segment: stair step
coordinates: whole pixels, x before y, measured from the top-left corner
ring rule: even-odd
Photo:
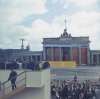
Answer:
[[[27,87],[25,85],[18,87],[18,88],[11,92],[2,97],[1,99],[8,99],[10,97],[15,95],[25,89]]]

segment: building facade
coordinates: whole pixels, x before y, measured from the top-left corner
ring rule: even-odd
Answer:
[[[0,49],[0,61],[1,59],[5,60],[6,58],[10,59],[15,58],[20,58],[24,60],[24,59],[26,60],[30,60],[35,59],[40,61],[44,60],[53,61],[76,61],[76,64],[79,65],[100,65],[100,50],[90,50],[90,42],[89,37],[76,37],[70,36],[72,35],[67,32],[67,28],[65,28],[63,33],[58,37],[52,38],[43,38],[43,43],[42,41],[43,47],[43,51],[30,51],[30,45],[26,46],[26,49]]]
[[[21,59],[26,60],[32,60],[33,59],[41,61],[43,60],[43,56],[42,58],[43,54],[43,51],[25,51],[27,52],[22,52],[20,55]]]
[[[21,58],[21,53],[26,52],[30,52],[30,48],[29,45],[25,47],[27,48],[25,49],[0,49],[0,61],[3,60],[3,61],[8,60],[10,60],[14,58],[18,59],[16,58]]]
[[[69,35],[66,28],[64,29],[64,33],[60,35],[62,36],[55,38],[43,38],[43,43],[42,41],[43,47],[43,58],[44,60],[53,61],[77,61],[75,62],[79,65],[86,65],[90,63],[90,48],[89,43],[90,45],[89,37],[72,37],[70,33]]]
[[[100,65],[100,50],[91,50],[90,55],[91,55],[90,59],[90,63],[93,65]]]

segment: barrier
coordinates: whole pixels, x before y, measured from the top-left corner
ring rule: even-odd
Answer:
[[[56,67],[54,68],[59,67],[63,67],[72,68],[76,67],[76,62],[74,61],[49,61],[50,65],[50,67]]]

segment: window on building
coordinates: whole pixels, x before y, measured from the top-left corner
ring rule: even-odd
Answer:
[[[41,61],[40,60],[40,55],[37,55],[37,60]]]
[[[26,60],[26,56],[24,54],[23,59]]]
[[[96,64],[97,62],[97,54],[94,54],[93,57],[93,63]]]
[[[98,56],[99,60],[99,65],[100,63],[100,53]]]
[[[31,56],[28,56],[29,60],[31,60]]]
[[[32,55],[32,59],[36,59],[36,56]]]

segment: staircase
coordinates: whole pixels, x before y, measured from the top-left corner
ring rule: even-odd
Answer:
[[[5,81],[4,83],[0,84],[1,85],[0,90],[0,99],[50,99],[50,69],[48,68],[49,69],[37,70],[28,70],[24,71],[22,70],[18,70],[16,71],[18,75],[17,76],[16,84],[17,88],[16,89],[12,91],[12,89],[11,82],[9,81]],[[10,71],[8,70],[4,71],[6,70],[2,71],[1,69],[0,74],[0,79],[3,83],[4,79],[7,80]]]
[[[12,90],[11,82],[9,81],[5,81],[5,82],[1,84],[0,89],[0,99],[7,99],[12,96],[15,95],[20,92],[26,88],[26,71],[23,72],[17,75],[16,86],[18,87],[14,90]]]

